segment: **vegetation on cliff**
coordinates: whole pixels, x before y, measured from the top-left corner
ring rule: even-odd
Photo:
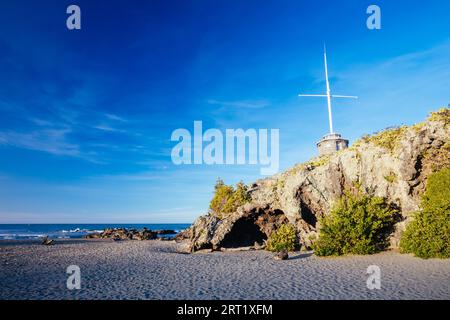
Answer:
[[[388,128],[382,131],[376,133],[372,135],[367,135],[363,137],[359,140],[355,142],[353,146],[356,147],[360,146],[363,143],[370,143],[388,150],[392,153],[398,146],[403,135],[406,131],[408,127],[404,126],[398,127]]]
[[[283,224],[280,228],[272,232],[267,241],[267,247],[266,247],[268,251],[276,252],[280,252],[284,250],[289,251],[293,251],[297,243],[296,228],[291,224]]]
[[[429,121],[434,121],[443,122],[445,127],[448,127],[446,126],[450,125],[450,108],[446,108],[444,107],[435,112],[432,112],[429,117],[428,120]]]
[[[388,204],[385,199],[371,196],[359,190],[355,191],[346,190],[343,197],[338,200],[332,208],[330,214],[323,217],[320,221],[321,227],[318,238],[313,246],[315,254],[319,256],[325,256],[351,254],[372,254],[384,249],[388,246],[388,236],[392,228],[397,211]]]
[[[450,258],[450,168],[445,168],[432,174],[428,178],[426,190],[422,197],[421,210],[414,215],[413,220],[407,227],[401,238],[400,247],[402,252],[407,253],[412,253],[417,256],[423,258]]]
[[[209,209],[211,214],[221,219],[225,217],[229,214],[236,211],[238,207],[243,205],[251,200],[251,198],[248,192],[248,187],[244,183],[240,182],[237,184],[235,189],[233,186],[227,185],[220,179],[218,179],[215,186],[215,193],[210,203]]]
[[[407,131],[409,126],[400,126],[396,127],[387,128],[379,132],[377,132],[371,135],[366,135],[361,138],[353,143],[351,149],[357,148],[363,144],[373,144],[377,146],[381,147],[393,153],[400,143],[402,138]],[[444,123],[444,127],[447,127],[450,123],[450,109],[445,107],[429,114],[428,119],[424,122],[418,123],[411,127],[418,131],[425,125],[426,121],[440,122]]]

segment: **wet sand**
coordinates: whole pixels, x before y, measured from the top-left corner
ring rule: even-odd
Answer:
[[[450,259],[444,260],[435,259],[425,260],[393,252],[387,252],[370,256],[353,256],[334,258],[319,258],[309,253],[294,253],[288,261],[275,261],[270,253],[265,251],[198,253],[189,255],[176,253],[174,242],[152,241],[127,241],[115,242],[107,240],[59,240],[52,246],[42,246],[32,241],[0,241],[0,299],[450,299]],[[81,272],[81,290],[68,290],[66,286],[67,277],[66,268],[70,265],[79,265]],[[366,285],[368,268],[371,264],[381,267],[381,289],[369,290]]]

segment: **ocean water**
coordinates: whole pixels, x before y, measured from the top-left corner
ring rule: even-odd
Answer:
[[[141,229],[145,227],[148,229],[153,230],[169,229],[178,232],[185,229],[191,225],[189,224],[0,224],[0,240],[37,239],[46,236],[56,239],[60,239],[81,238],[89,233],[100,232],[107,228],[114,228]]]

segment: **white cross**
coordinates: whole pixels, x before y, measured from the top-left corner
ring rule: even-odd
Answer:
[[[329,81],[328,76],[328,70],[327,61],[326,48],[324,45],[324,62],[325,68],[326,86],[327,92],[325,95],[315,94],[299,94],[300,97],[326,97],[327,99],[328,104],[329,126],[330,134],[333,134],[332,112],[331,105],[331,98],[343,98],[358,99],[358,97],[356,96],[333,95],[331,93]]]

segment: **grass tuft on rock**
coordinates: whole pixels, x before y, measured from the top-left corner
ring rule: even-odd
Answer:
[[[398,127],[388,128],[380,132],[376,133],[372,135],[367,135],[356,141],[353,145],[354,149],[358,147],[363,143],[371,143],[377,146],[384,148],[393,153],[398,146],[402,137],[406,131],[408,127],[406,126],[402,126]]]
[[[394,173],[392,172],[388,174],[389,175],[384,176],[384,179],[391,184],[395,183],[397,180],[397,175]]]
[[[431,121],[436,121],[443,122],[445,126],[448,126],[450,123],[450,108],[443,107],[437,111],[430,113],[428,120]]]

